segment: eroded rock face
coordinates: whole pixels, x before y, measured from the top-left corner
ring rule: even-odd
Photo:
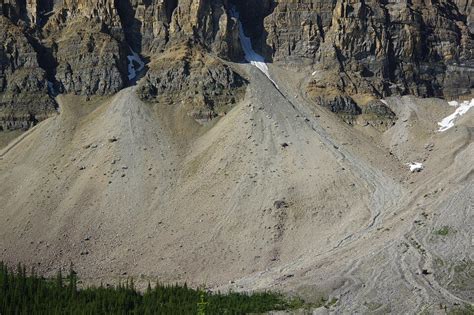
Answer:
[[[121,44],[108,34],[100,32],[94,32],[89,29],[84,29],[73,34],[57,44],[56,59],[58,63],[56,71],[56,78],[62,90],[66,93],[70,93],[86,95],[104,95],[116,93],[126,85],[126,79],[124,75],[126,71],[126,53]]]
[[[55,112],[55,102],[48,96],[48,85],[45,71],[39,67],[36,53],[33,47],[23,33],[21,28],[15,25],[7,18],[0,16],[0,55],[0,131],[16,129],[26,129],[32,126],[36,122],[45,118]]]
[[[189,114],[198,119],[220,115],[226,112],[244,93],[245,80],[227,65],[224,64],[214,56],[206,54],[203,49],[184,44],[166,51],[158,58],[153,60],[145,78],[140,82],[138,93],[144,99],[167,103],[180,102],[186,105]]]
[[[134,49],[148,55],[161,52],[171,45],[180,44],[184,41],[192,40],[202,45],[214,53],[225,58],[231,57],[239,53],[238,29],[228,13],[229,6],[226,0],[176,0],[152,1],[135,0],[119,2],[119,6],[123,25],[130,43]]]
[[[149,62],[150,70],[141,87],[144,97],[154,98],[153,93],[168,95],[175,94],[179,85],[197,86],[203,82],[207,84],[201,96],[210,104],[228,101],[235,96],[233,92],[223,93],[211,89],[238,89],[244,81],[222,60],[242,60],[237,21],[230,17],[229,10],[233,5],[239,9],[246,33],[251,37],[254,47],[271,61],[287,65],[312,67],[316,74],[308,86],[308,93],[314,100],[334,110],[345,113],[360,112],[360,99],[369,100],[395,94],[412,94],[422,96],[454,97],[471,93],[474,75],[472,21],[472,0],[453,0],[438,2],[427,0],[403,1],[297,0],[293,1],[251,0],[0,0],[0,12],[11,24],[19,29],[36,54],[37,64],[29,77],[34,82],[49,79],[59,92],[86,95],[111,95],[129,84],[127,64],[132,49]],[[185,58],[168,58],[170,52],[188,46],[192,51],[189,55],[203,57],[201,64],[190,65]],[[3,75],[4,86],[13,81],[13,76]],[[39,90],[46,99],[48,94],[43,84]],[[2,54],[2,63],[8,63]],[[8,39],[4,35],[2,45]],[[205,60],[214,60],[210,65]]]
[[[454,0],[454,1],[458,7],[460,12],[466,16],[467,25],[470,27],[471,33],[474,32],[474,2],[471,0]]]
[[[169,36],[169,25],[172,14],[177,5],[177,1],[149,1],[135,0],[133,1],[119,1],[118,6],[123,28],[128,42],[133,49],[138,52],[147,52],[151,54],[162,51],[167,43]]]
[[[277,62],[303,64],[315,64],[317,69],[330,74],[323,74],[323,80],[317,79],[329,89],[339,89],[341,93],[356,94],[370,94],[380,97],[393,94],[412,94],[422,96],[435,96],[454,97],[469,92],[474,83],[471,78],[474,73],[472,66],[473,52],[473,37],[469,30],[464,14],[470,14],[469,1],[457,1],[459,8],[451,1],[436,2],[428,1],[372,1],[360,2],[343,0],[333,1],[309,0],[276,3],[272,13],[264,19],[266,45],[263,49],[267,56]]]
[[[62,92],[83,95],[106,95],[115,93],[127,85],[126,73],[127,69],[126,60],[127,50],[124,44],[124,36],[115,1],[111,0],[65,0],[67,1],[53,3],[54,13],[47,20],[42,28],[43,44],[49,48],[57,65],[53,71],[58,86]]]
[[[145,78],[140,82],[139,94],[143,99],[169,103],[180,103],[185,104],[189,114],[197,119],[215,116],[227,111],[243,93],[241,88],[245,84],[245,80],[230,67],[221,61],[218,57],[226,59],[238,58],[241,54],[237,22],[229,17],[227,0],[187,0],[177,1],[169,0],[144,3],[136,0],[127,10],[134,12],[132,21],[124,17],[121,19],[126,27],[126,35],[133,48],[149,58],[149,68]]]
[[[22,32],[34,43],[33,47],[37,57],[36,71],[53,83],[56,90],[62,93],[71,93],[81,95],[107,95],[115,93],[130,83],[128,76],[128,57],[133,51],[137,52],[152,65],[146,79],[142,95],[154,99],[153,90],[168,95],[176,94],[179,84],[202,87],[199,96],[212,112],[219,103],[231,101],[236,95],[232,89],[240,87],[245,81],[215,56],[227,59],[240,58],[241,52],[236,21],[230,18],[228,12],[229,6],[226,0],[131,0],[127,1],[107,0],[0,0],[0,11],[12,24],[21,25]],[[203,70],[198,67],[196,63],[188,63],[185,58],[167,59],[168,63],[162,63],[167,53],[184,45],[192,48],[193,54],[202,58],[201,66],[210,66]],[[46,89],[43,96],[49,96]],[[172,77],[164,77],[172,72]],[[179,68],[189,66],[188,70]],[[11,81],[9,77],[3,80]]]

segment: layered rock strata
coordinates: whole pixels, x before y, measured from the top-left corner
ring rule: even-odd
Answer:
[[[298,66],[315,73],[307,86],[308,95],[315,101],[334,111],[353,114],[360,114],[367,102],[390,95],[409,94],[420,96],[453,98],[472,93],[474,75],[472,21],[472,0],[459,0],[438,2],[427,0],[405,1],[296,0],[292,1],[206,0],[0,0],[0,13],[3,17],[4,29],[14,29],[19,35],[13,40],[7,31],[1,38],[4,51],[11,51],[12,40],[24,48],[17,50],[19,57],[30,61],[13,64],[5,52],[0,55],[2,67],[2,111],[10,107],[12,116],[22,117],[25,108],[35,109],[33,116],[45,109],[47,113],[53,108],[47,87],[49,79],[56,92],[84,95],[110,95],[130,84],[127,66],[129,56],[134,50],[147,61],[149,71],[140,88],[143,97],[156,100],[177,94],[182,85],[194,89],[204,82],[206,86],[200,89],[197,98],[204,99],[210,109],[214,103],[231,102],[245,81],[223,60],[242,61],[242,52],[238,37],[238,21],[230,17],[229,10],[235,5],[240,12],[241,21],[256,50],[264,54],[269,61],[288,66]],[[19,101],[12,95],[15,86],[23,93],[36,93],[35,102]],[[179,50],[186,47],[188,57],[169,58],[173,53]],[[24,77],[20,80],[19,75],[23,70]]]

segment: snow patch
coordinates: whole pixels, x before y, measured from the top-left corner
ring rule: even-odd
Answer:
[[[143,62],[138,54],[132,50],[131,49],[132,54],[128,56],[127,57],[129,61],[128,66],[128,80],[132,80],[136,78],[139,72],[143,70],[145,66],[145,63]]]
[[[460,117],[468,112],[470,108],[474,107],[474,99],[470,100],[472,101],[465,101],[461,103],[454,101],[449,102],[447,103],[451,106],[456,107],[456,109],[454,113],[450,115],[445,118],[440,122],[437,123],[440,127],[438,131],[441,132],[448,130],[454,126],[456,120]]]
[[[409,166],[410,170],[410,172],[418,172],[422,170],[423,170],[424,167],[422,163],[416,162],[412,162],[414,163],[408,163],[407,165]]]
[[[244,31],[243,26],[239,19],[240,19],[240,14],[234,6],[230,11],[231,17],[236,18],[239,22],[239,35],[241,44],[245,55],[245,59],[250,63],[256,67],[261,71],[276,85],[276,84],[272,79],[270,75],[268,67],[265,61],[264,57],[256,53],[253,49],[250,37],[246,36]]]
[[[456,101],[449,101],[448,104],[451,106],[456,107],[460,104]]]

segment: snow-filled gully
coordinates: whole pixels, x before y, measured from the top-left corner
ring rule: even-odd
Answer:
[[[454,113],[448,116],[438,123],[439,127],[440,127],[438,131],[443,132],[448,130],[454,126],[456,120],[460,117],[467,113],[473,106],[474,108],[474,99],[473,99],[469,101],[465,101],[461,103],[454,101],[449,102],[450,107],[451,106],[456,107],[456,109]]]
[[[265,58],[254,51],[252,45],[250,37],[246,36],[244,30],[242,23],[240,23],[240,14],[234,6],[230,11],[232,17],[239,20],[239,36],[242,48],[243,48],[246,61],[247,61],[259,69],[263,73],[264,73],[271,82],[278,88],[276,82],[271,78],[267,64],[265,62]]]

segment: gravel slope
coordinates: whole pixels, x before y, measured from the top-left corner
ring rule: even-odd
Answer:
[[[395,98],[386,100],[401,119],[384,134],[375,138],[361,128],[350,127],[331,114],[309,103],[300,88],[303,75],[276,68],[269,69],[280,90],[261,71],[246,65],[234,65],[247,75],[250,83],[245,99],[223,118],[202,127],[183,112],[184,104],[153,106],[140,102],[131,86],[108,100],[99,101],[88,111],[81,111],[76,98],[60,97],[61,114],[42,123],[0,152],[0,258],[12,263],[21,261],[36,265],[42,271],[52,275],[58,267],[67,268],[72,260],[81,277],[92,282],[115,282],[119,278],[134,276],[140,280],[181,281],[196,285],[205,283],[214,289],[254,290],[271,288],[300,294],[313,301],[323,296],[337,297],[338,301],[330,310],[339,313],[411,313],[439,311],[440,304],[449,306],[472,302],[473,264],[472,230],[473,214],[473,112],[467,113],[454,128],[444,133],[437,133],[437,121],[450,114],[450,107],[442,101]],[[409,173],[406,163],[423,160],[426,169],[419,173]],[[448,233],[440,232],[446,226]]]

